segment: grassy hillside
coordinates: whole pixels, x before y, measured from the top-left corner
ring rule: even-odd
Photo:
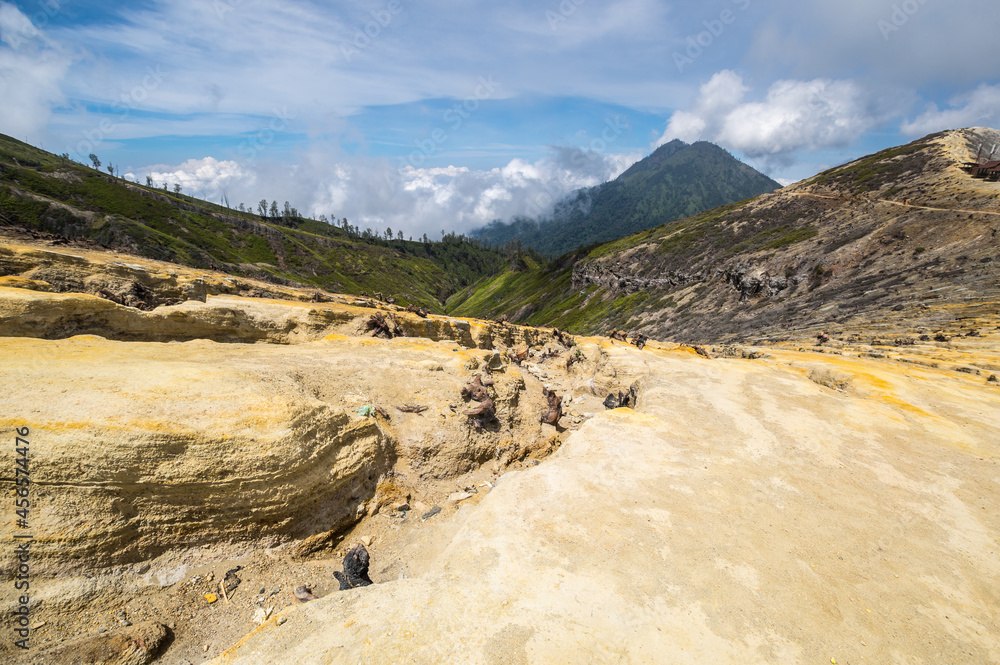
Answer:
[[[572,285],[573,269],[577,262],[586,258],[587,252],[566,254],[553,263],[520,271],[507,270],[497,275],[485,278],[453,295],[447,302],[447,310],[451,315],[490,319],[506,315],[518,323],[539,326],[557,327],[574,332],[592,332],[632,326],[637,323],[632,315],[650,302],[646,294],[614,294],[611,289],[593,284],[575,290]]]
[[[516,322],[559,326],[576,333],[603,333],[622,326],[660,338],[713,341],[779,334],[789,330],[844,325],[852,321],[922,320],[939,305],[942,318],[959,316],[952,304],[1000,301],[1000,260],[994,242],[1000,232],[1000,185],[974,180],[958,166],[979,143],[995,135],[984,129],[941,133],[834,168],[805,182],[739,203],[727,205],[567,255],[550,266],[521,273],[504,273],[456,293],[447,304],[457,314],[494,318],[503,312]]]
[[[440,243],[360,238],[330,224],[303,218],[286,219],[280,223],[173,192],[132,183],[50,154],[0,134],[0,225],[28,229],[194,267],[209,268],[280,283],[295,283],[338,292],[354,293],[379,291],[441,312],[443,301],[455,291],[505,266],[507,256],[459,236],[448,236]]]

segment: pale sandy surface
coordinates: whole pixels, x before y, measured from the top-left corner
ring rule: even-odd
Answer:
[[[170,626],[162,663],[435,663],[983,663],[1000,662],[1000,476],[998,472],[1000,341],[996,302],[966,304],[950,315],[945,302],[923,311],[948,316],[949,326],[897,330],[878,322],[856,322],[819,347],[813,339],[785,339],[781,347],[710,349],[711,361],[687,346],[652,343],[645,350],[595,337],[566,350],[550,332],[465,320],[399,314],[406,337],[375,341],[365,329],[371,301],[279,291],[247,299],[260,285],[226,283],[226,277],[83,251],[8,246],[2,260],[20,265],[0,289],[0,421],[6,429],[31,424],[35,539],[32,605],[36,653],[23,662],[49,662],[42,650],[149,620]],[[107,277],[144,282],[182,301],[143,313],[68,287],[95,285]],[[479,431],[464,417],[460,388],[487,365],[492,366],[499,424]],[[371,543],[373,587],[340,593],[332,576],[346,548],[363,539]],[[244,580],[231,604],[203,599],[236,564]],[[568,401],[559,429],[540,424],[547,384]],[[636,385],[638,408],[604,411],[604,396]],[[240,643],[258,605],[275,609],[271,620]],[[289,590],[307,582],[321,599],[305,605],[292,602]],[[534,355],[520,367],[506,359],[507,348],[526,344]],[[405,403],[428,406],[422,415],[397,410]],[[381,404],[391,419],[358,412]],[[13,452],[5,448],[2,468],[13,469]],[[474,495],[460,501],[449,498],[460,489]],[[4,592],[4,618],[15,601]],[[582,362],[565,367],[578,347]],[[14,531],[5,517],[4,543]],[[5,641],[0,657],[14,659]]]
[[[617,347],[609,351],[621,367],[641,365],[647,372],[637,411],[620,410],[596,416],[539,467],[509,475],[483,500],[422,576],[335,595],[285,613],[283,626],[273,620],[214,662],[221,663],[505,663],[646,662],[709,663],[987,663],[1000,661],[1000,533],[997,453],[1000,391],[980,379],[880,362],[781,352],[764,361],[705,360],[681,351],[636,353]],[[850,392],[833,391],[805,377],[804,359],[852,375]]]

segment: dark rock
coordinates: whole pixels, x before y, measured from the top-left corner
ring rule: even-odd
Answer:
[[[403,335],[403,330],[399,325],[395,315],[391,313],[386,317],[381,312],[377,312],[369,317],[366,328],[373,331],[371,336],[392,339],[393,337]]]
[[[634,408],[637,404],[637,384],[634,382],[627,392],[623,391],[619,391],[617,395],[611,392],[604,401],[604,406],[608,409],[623,408],[621,407]]]
[[[542,422],[551,425],[556,425],[559,420],[562,416],[562,398],[556,395],[554,391],[543,388],[543,392],[548,404],[548,411],[542,416]]]
[[[461,395],[464,400],[472,399],[480,402],[488,398],[488,392],[487,387],[494,385],[494,381],[487,379],[483,379],[481,375],[477,375],[474,380],[462,389]]]
[[[351,548],[345,556],[343,562],[344,572],[337,571],[333,574],[340,583],[340,590],[345,590],[368,586],[373,583],[368,574],[370,561],[370,556],[364,545],[358,544]]]
[[[462,413],[470,418],[478,430],[488,424],[497,421],[494,402],[488,397],[484,397],[477,408]]]

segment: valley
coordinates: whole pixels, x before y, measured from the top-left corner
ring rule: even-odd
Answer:
[[[4,662],[218,663],[309,662],[618,662],[670,658],[700,662],[988,662],[1000,658],[996,423],[1000,420],[1000,336],[994,239],[1000,198],[953,167],[973,138],[954,131],[778,191],[543,263],[529,255],[505,257],[506,269],[465,287],[428,314],[414,300],[338,292],[259,272],[185,265],[101,246],[85,233],[71,237],[14,225],[0,229],[0,374],[12,388],[0,398],[5,430],[30,430],[31,656],[0,644]],[[339,590],[344,556],[360,544],[369,553],[371,586]],[[606,336],[614,327],[651,336],[644,348]],[[15,601],[4,596],[4,630],[14,630]]]

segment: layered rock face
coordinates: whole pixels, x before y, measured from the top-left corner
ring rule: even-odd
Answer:
[[[377,480],[398,463],[419,475],[457,475],[492,457],[505,440],[518,439],[527,447],[539,437],[541,426],[529,416],[533,400],[518,398],[525,386],[519,372],[496,357],[496,399],[505,430],[472,435],[462,414],[441,405],[458,404],[463,377],[495,358],[491,352],[469,351],[450,342],[360,339],[336,336],[302,345],[224,345],[206,341],[179,343],[121,343],[86,335],[55,341],[3,337],[2,373],[31,390],[4,396],[3,426],[32,428],[32,476],[37,484],[35,514],[39,516],[36,573],[53,574],[131,563],[155,556],[169,548],[220,541],[281,537],[302,538],[345,527],[374,495]],[[434,406],[429,416],[402,414],[393,407],[410,403]],[[367,409],[376,405],[392,412],[391,421]]]
[[[260,549],[279,546],[291,557],[320,554],[336,544],[341,533],[381,507],[379,489],[391,478],[407,487],[463,474],[489,461],[501,466],[559,445],[554,427],[545,432],[539,418],[545,403],[538,385],[529,395],[524,376],[503,352],[507,345],[542,345],[552,340],[551,332],[435,316],[421,317],[369,300],[235,281],[227,276],[76,249],[46,249],[11,243],[0,250],[5,286],[0,286],[0,377],[21,387],[0,396],[2,430],[30,429],[32,607],[54,619],[98,602],[118,606],[128,601],[116,580],[107,594],[84,583],[62,584],[61,580],[120,575],[123,570],[143,572],[134,584],[170,585],[179,581],[146,563],[162,555],[236,544]],[[460,389],[481,371],[489,374],[497,421],[477,431],[463,413],[469,406]],[[377,310],[396,319],[402,336],[391,339],[372,338],[368,320]],[[117,302],[120,293],[141,293],[152,307]],[[6,578],[14,576],[18,561],[5,557],[0,566]],[[8,471],[15,467],[13,444],[3,451]],[[6,520],[5,538],[14,535],[14,523]]]
[[[644,367],[637,409],[619,409],[594,417],[541,466],[508,475],[466,520],[437,561],[418,579],[395,580],[335,595],[283,613],[212,662],[218,665],[272,663],[567,663],[590,662],[663,663],[839,663],[994,662],[1000,659],[1000,523],[997,518],[999,392],[980,379],[905,369],[874,361],[778,351],[763,361],[707,360],[686,350],[639,352],[608,344],[610,361],[622,369]],[[835,391],[816,382],[817,371],[838,372],[848,388]]]
[[[98,633],[104,626],[69,619],[119,608],[157,620],[138,632],[158,636],[141,657],[173,662],[218,655],[217,663],[764,662],[982,663],[1000,661],[1000,494],[997,487],[1000,408],[1000,324],[990,307],[963,322],[967,336],[883,353],[830,339],[816,348],[706,349],[652,342],[641,351],[625,342],[581,337],[568,349],[552,331],[411,314],[371,300],[291,290],[255,293],[251,282],[227,285],[225,276],[74,250],[10,245],[0,252],[6,274],[0,302],[0,430],[30,427],[32,612],[51,663],[62,649],[132,648],[142,636]],[[317,599],[303,605],[289,595],[317,559],[357,542],[351,527],[385,517],[371,549],[373,586],[337,593],[315,578]],[[239,597],[207,603],[204,593],[219,589],[193,573],[217,549],[248,566]],[[461,390],[481,373],[498,420],[476,427],[465,413],[476,406]],[[204,630],[229,633],[222,650],[254,627],[250,617],[273,602],[275,613],[225,654],[209,650]],[[375,312],[396,317],[403,336],[375,339],[366,325]],[[557,427],[541,423],[549,408],[542,386],[558,391],[564,414]],[[606,394],[632,390],[635,407],[603,411]],[[160,303],[151,309],[117,303],[122,293]],[[287,568],[280,582],[256,565],[263,559]],[[5,446],[3,478],[13,481],[14,448]],[[0,563],[8,588],[16,566],[9,556]],[[115,274],[95,292],[72,288]],[[456,488],[456,476],[490,472]],[[15,522],[4,518],[3,537],[11,543]],[[21,662],[6,641],[0,659]],[[7,632],[13,599],[3,596]],[[169,285],[158,287],[149,275],[165,275]]]

